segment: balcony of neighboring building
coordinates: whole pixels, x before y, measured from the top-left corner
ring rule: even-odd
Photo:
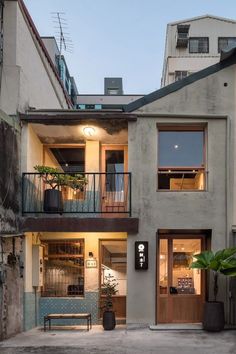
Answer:
[[[23,127],[22,192],[22,212],[23,218],[72,219],[89,219],[93,218],[100,219],[123,219],[132,217],[132,177],[128,167],[128,120],[136,118],[119,112],[101,113],[96,112],[60,111],[34,111],[21,116]]]

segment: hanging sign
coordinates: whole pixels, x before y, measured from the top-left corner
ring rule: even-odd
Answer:
[[[146,241],[136,241],[135,244],[135,269],[138,270],[147,270],[148,268],[148,242]]]

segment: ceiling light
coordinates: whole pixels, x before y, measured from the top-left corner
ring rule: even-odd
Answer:
[[[87,126],[88,127],[84,127],[83,130],[84,135],[88,137],[92,137],[95,133],[95,129],[93,127]]]
[[[175,144],[177,145],[174,145],[174,148],[177,149],[179,148],[179,145]]]

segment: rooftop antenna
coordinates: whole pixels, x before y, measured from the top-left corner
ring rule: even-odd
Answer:
[[[59,62],[61,62],[62,50],[66,51],[67,52],[72,53],[73,49],[73,44],[69,36],[70,34],[64,30],[68,29],[68,27],[67,20],[63,17],[65,14],[65,12],[51,12],[53,21],[56,25],[53,27],[57,30],[55,38],[56,38],[57,42],[59,42]]]

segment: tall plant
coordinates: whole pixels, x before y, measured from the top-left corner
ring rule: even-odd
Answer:
[[[228,276],[236,276],[236,257],[235,259],[236,251],[236,247],[232,247],[234,248],[229,248],[217,251],[215,254],[211,251],[205,251],[199,254],[194,255],[195,260],[190,266],[190,268],[194,269],[202,269],[209,270],[213,272],[214,286],[214,301],[216,301],[218,293],[218,279],[220,274]]]
[[[102,295],[105,295],[103,302],[101,307],[103,311],[111,311],[113,306],[112,297],[114,295],[118,292],[117,287],[118,284],[115,278],[110,274],[104,277],[106,278],[101,286],[102,290]]]

